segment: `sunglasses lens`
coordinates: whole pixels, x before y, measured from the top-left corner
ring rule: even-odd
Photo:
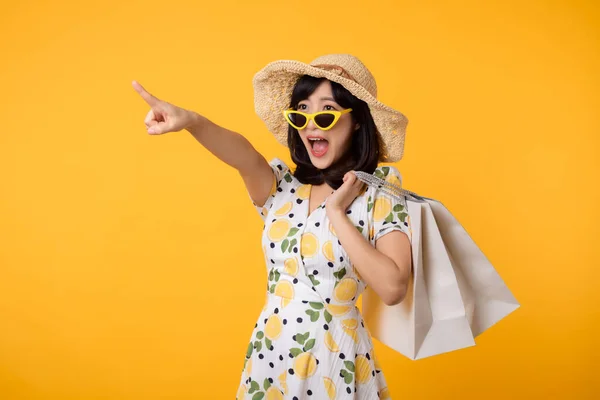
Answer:
[[[335,116],[332,114],[321,114],[316,116],[314,120],[316,124],[319,128],[327,128],[331,126],[335,119]]]
[[[306,117],[300,114],[294,113],[289,113],[288,116],[289,121],[295,126],[298,127],[303,127],[306,122]]]

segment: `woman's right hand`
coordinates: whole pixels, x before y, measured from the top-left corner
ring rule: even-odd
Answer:
[[[169,132],[176,132],[188,128],[193,124],[197,114],[191,111],[178,107],[155,97],[146,91],[137,81],[132,81],[133,87],[151,108],[144,121],[149,134],[163,134]]]

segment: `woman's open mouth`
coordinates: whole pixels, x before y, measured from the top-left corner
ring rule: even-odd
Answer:
[[[317,157],[321,157],[326,154],[327,151],[329,146],[329,142],[326,140],[322,138],[309,138],[308,140],[310,144],[313,156]]]

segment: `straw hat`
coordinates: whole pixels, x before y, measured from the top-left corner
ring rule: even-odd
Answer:
[[[269,130],[283,146],[287,146],[288,124],[282,114],[282,110],[289,108],[293,87],[300,76],[307,75],[318,77],[323,77],[340,84],[356,97],[367,103],[375,123],[381,144],[379,162],[394,162],[402,159],[405,139],[405,131],[408,121],[405,115],[385,105],[377,100],[377,87],[374,77],[359,59],[349,54],[332,54],[319,57],[308,64],[292,60],[281,60],[269,63],[253,77],[255,111],[264,122]]]

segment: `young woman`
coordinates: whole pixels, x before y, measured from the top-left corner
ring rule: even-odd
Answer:
[[[350,55],[336,54],[319,57],[309,64],[284,60],[271,63],[254,76],[256,112],[280,143],[287,146],[296,167],[293,171],[279,157],[268,161],[241,135],[218,126],[200,115],[157,99],[135,82],[133,86],[151,107],[145,121],[149,134],[158,134],[185,129],[218,158],[238,170],[253,204],[264,222],[262,241],[268,276],[265,305],[252,332],[237,393],[237,399],[329,399],[338,398],[381,399],[390,398],[386,382],[373,350],[372,338],[356,305],[357,298],[369,285],[388,306],[401,302],[406,294],[411,266],[411,238],[410,219],[402,204],[374,187],[365,186],[352,172],[365,170],[400,186],[398,170],[392,166],[379,166],[378,162],[393,162],[402,158],[406,121],[404,115],[377,101],[376,85],[373,76],[357,58]]]

